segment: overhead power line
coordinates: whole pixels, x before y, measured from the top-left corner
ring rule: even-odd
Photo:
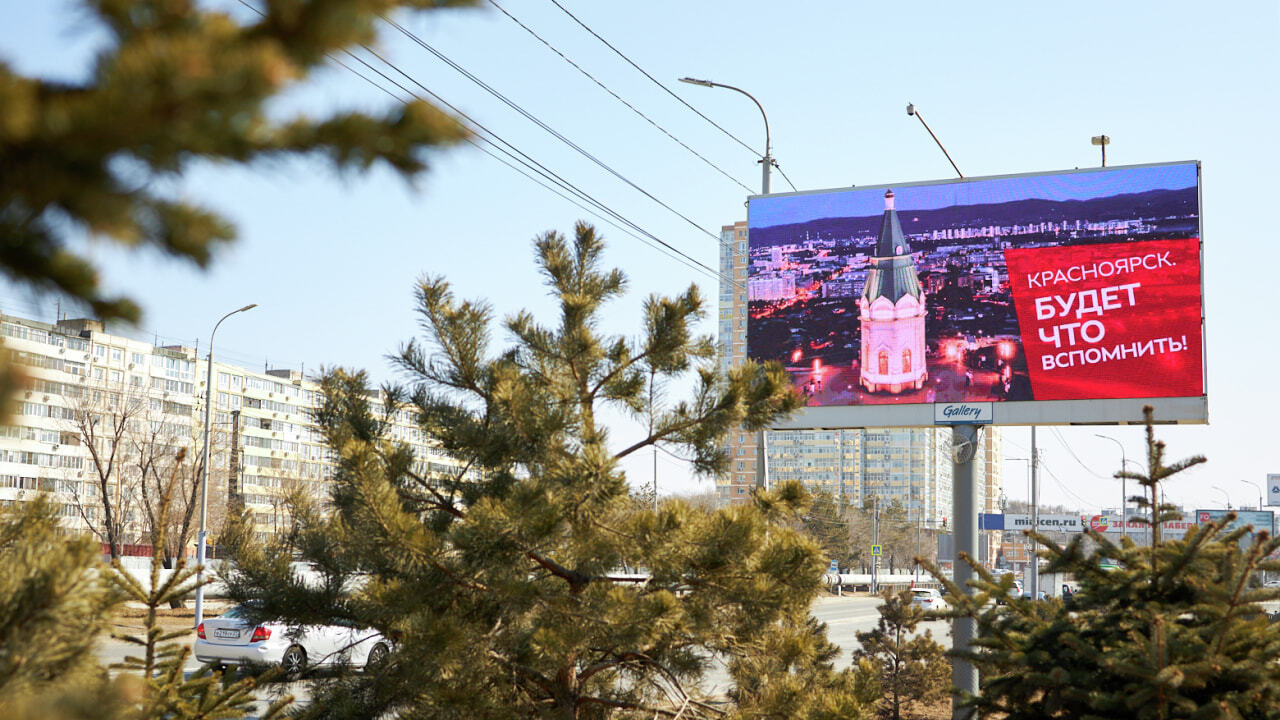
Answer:
[[[469,143],[532,181],[630,236],[693,269],[714,278],[743,288],[742,283],[691,257],[593,197],[540,163],[428,88],[398,66],[368,47],[361,45],[363,49],[420,89],[435,102],[449,109],[468,123],[474,134],[491,148],[530,170],[527,172],[498,157],[487,148],[468,138]],[[427,101],[422,97],[349,51],[343,50],[346,55],[414,99]],[[326,56],[366,82],[404,104],[409,102],[332,56]],[[560,191],[533,177],[530,172],[574,195],[617,221],[604,217]],[[244,0],[237,1],[260,16],[265,15]]]
[[[606,40],[568,10],[557,0],[549,0],[553,4],[576,23],[665,92],[672,97],[753,154],[758,157],[762,157],[759,152],[754,149],[748,144],[715,122],[687,102],[664,85],[633,61],[629,57]]]
[[[488,0],[491,4],[512,21],[578,71],[626,107],[723,176],[749,192],[754,192],[752,188],[736,178],[685,143],[643,112],[638,109],[570,58],[531,28],[513,15],[495,0]]]
[[[580,208],[683,264],[717,279],[739,285],[734,279],[691,257],[614,210],[534,159],[426,87],[396,65],[370,48],[361,46],[368,52],[421,89],[433,99],[453,111],[471,124],[473,130],[492,147],[533,172],[576,196],[617,220],[613,222],[503,160],[479,145],[472,144],[509,167]],[[414,98],[424,99],[375,69],[371,69],[406,92]],[[371,67],[360,57],[347,53],[367,67]],[[634,233],[617,223],[633,228]]]
[[[1081,508],[1087,508],[1096,506],[1098,504],[1087,501],[1069,489],[1065,483],[1045,464],[1041,459],[1038,464],[1054,481],[1056,486],[1065,494],[1075,499]]]
[[[1100,474],[1082,461],[1070,446],[1062,435],[1058,428],[1054,427],[1051,430],[1059,442],[1079,465],[1095,477],[1102,479],[1111,479],[1110,477]]]
[[[784,179],[788,184],[791,187],[792,191],[797,191],[796,187],[783,170],[775,161],[773,167],[778,170],[779,174],[781,174]]]
[[[525,109],[435,48],[420,37],[394,20],[382,15],[382,19],[421,47],[503,103],[599,167],[700,231],[714,239],[719,240],[718,234],[704,228],[694,221],[658,198],[594,155],[577,144]]]

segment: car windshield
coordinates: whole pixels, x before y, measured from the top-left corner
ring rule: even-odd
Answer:
[[[914,590],[913,593],[915,597],[931,597],[933,593],[929,590]]]
[[[252,609],[249,605],[245,604],[238,605],[224,612],[220,617],[234,619],[243,619],[247,617]]]

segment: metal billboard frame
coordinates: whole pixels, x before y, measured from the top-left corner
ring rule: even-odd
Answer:
[[[748,196],[748,235],[750,231],[750,201],[800,196],[883,190],[906,187],[959,185],[1011,179],[1036,178],[1187,165],[1195,165],[1197,198],[1197,239],[1200,263],[1201,386],[1205,392],[1200,396],[1059,400],[1001,401],[978,401],[959,403],[919,403],[806,406],[791,417],[771,425],[770,430],[813,429],[842,429],[884,427],[938,427],[956,424],[935,420],[935,406],[943,404],[994,404],[992,421],[981,423],[1000,426],[1083,425],[1138,425],[1144,422],[1143,409],[1147,404],[1153,407],[1155,421],[1160,424],[1208,424],[1207,324],[1205,310],[1204,228],[1202,166],[1199,160],[1181,161],[957,178],[939,180],[886,183]]]

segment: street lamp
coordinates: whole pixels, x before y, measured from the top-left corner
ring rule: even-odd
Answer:
[[[1127,502],[1126,477],[1122,474],[1127,471],[1127,459],[1125,449],[1121,442],[1107,435],[1095,434],[1096,437],[1106,439],[1115,443],[1120,449],[1122,456],[1122,466],[1121,470],[1122,492],[1121,518],[1122,524],[1122,537],[1127,537],[1127,527],[1128,523],[1127,510]]]
[[[1229,497],[1229,493],[1223,489],[1218,486],[1213,486],[1211,488],[1223,493],[1226,500],[1226,508],[1229,512],[1231,509],[1231,503]]]
[[[764,154],[761,160],[762,166],[762,194],[766,195],[770,193],[771,168],[772,164],[770,136],[767,116],[762,106],[756,98],[738,87],[706,80],[687,77],[679,78],[680,82],[714,88],[718,87],[733,90],[748,97],[757,105],[764,119],[765,131],[765,147]]]
[[[1100,146],[1101,152],[1102,167],[1106,167],[1106,147],[1110,142],[1109,136],[1105,135],[1093,136],[1091,139],[1091,144],[1095,146]]]
[[[209,477],[209,463],[211,427],[211,410],[214,403],[213,368],[213,343],[216,332],[221,323],[232,315],[250,310],[258,306],[254,303],[234,310],[221,317],[214,326],[210,336],[208,359],[203,437],[200,516],[197,546],[197,582],[194,619],[194,626],[198,628],[202,621],[204,589],[203,574],[206,559],[207,521],[207,504]]]
[[[1248,485],[1259,491],[1257,510],[1261,511],[1263,507],[1263,492],[1262,487],[1255,482],[1241,479],[1240,482]]]
[[[926,129],[952,165],[960,179],[964,178],[962,173],[943,145],[924,120],[922,115],[913,103],[909,103],[906,108],[907,116],[915,116]]]

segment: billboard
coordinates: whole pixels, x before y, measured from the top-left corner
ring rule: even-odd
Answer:
[[[1127,534],[1139,539],[1150,532],[1150,526],[1134,516],[1129,517],[1127,529],[1117,513],[1071,515],[1047,514],[1038,516],[1039,532],[1078,533],[1088,529],[1101,533],[1118,535]],[[1033,521],[1029,514],[979,514],[979,530],[1030,531]],[[1197,524],[1196,518],[1189,517],[1179,520],[1166,521],[1162,526],[1162,532],[1166,538],[1182,538],[1187,530]]]
[[[807,400],[807,411],[778,427],[916,426],[962,422],[1025,424],[1140,422],[1142,405],[1155,404],[1158,421],[1206,422],[1199,163],[1177,163],[759,196],[749,199],[747,355],[754,360],[782,362]]]
[[[1242,526],[1251,526],[1254,531],[1264,531],[1274,534],[1274,513],[1270,511],[1207,509],[1197,509],[1196,514],[1196,521],[1200,524],[1220,521],[1230,512],[1234,512],[1236,516],[1235,520],[1226,526],[1225,530],[1230,531]]]

